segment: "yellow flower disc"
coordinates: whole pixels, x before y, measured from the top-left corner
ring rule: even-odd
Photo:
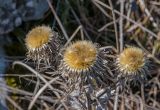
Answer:
[[[26,40],[25,38],[27,48],[32,50],[40,48],[44,46],[44,44],[47,44],[50,40],[52,36],[52,31],[50,27],[46,26],[39,26],[35,28],[30,31],[27,35]]]
[[[93,65],[96,60],[97,53],[97,49],[93,43],[89,41],[78,41],[74,43],[68,47],[66,49],[64,53],[64,59],[63,59],[65,64],[66,64],[69,69],[76,71],[86,70]]]
[[[142,69],[145,64],[145,60],[143,51],[139,48],[135,47],[130,47],[128,48],[127,48],[119,55],[118,60],[118,65],[120,70],[127,74],[133,74],[137,72]]]

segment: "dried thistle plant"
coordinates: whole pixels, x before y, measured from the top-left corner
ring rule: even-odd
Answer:
[[[106,65],[102,62],[104,62],[104,59],[101,58],[100,53],[98,48],[95,44],[90,41],[83,40],[81,41],[77,41],[71,44],[67,47],[65,49],[63,53],[63,58],[61,62],[60,69],[62,76],[68,84],[69,90],[68,89],[69,98],[68,102],[69,102],[72,108],[77,109],[82,109],[84,105],[87,107],[87,108],[92,105],[86,105],[87,102],[88,104],[88,98],[95,97],[96,97],[97,90],[98,91],[103,87],[109,86],[105,83],[107,82],[107,78]],[[78,102],[75,101],[75,97],[82,101],[85,104],[80,104],[79,100]]]
[[[77,41],[74,43],[73,43],[66,48],[63,55],[63,59],[59,69],[63,71],[62,74],[69,77],[76,76],[82,76],[82,78],[81,78],[84,82],[89,79],[91,80],[95,80],[95,81],[99,82],[102,77],[102,79],[104,78],[106,73],[105,72],[105,67],[103,63],[103,59],[100,57],[98,48],[97,48],[95,44],[94,45],[91,41],[87,41],[83,40],[85,41]]]
[[[129,48],[125,48],[118,56],[116,61],[117,67],[121,74],[120,73],[120,77],[123,77],[129,80],[130,80],[131,77],[131,80],[137,80],[141,81],[141,79],[145,79],[146,78],[146,74],[148,70],[148,62],[145,56],[145,53],[140,48],[136,47],[127,47]]]
[[[59,36],[57,32],[53,31],[52,30],[49,26],[44,26],[44,25],[42,26],[38,26],[32,29],[26,36],[25,43],[26,41],[26,46],[28,51],[27,54],[27,58],[29,59],[33,59],[31,60],[36,61],[40,63],[41,62],[46,62],[44,63],[50,65],[50,63],[56,60],[59,50],[59,46],[60,46],[58,38]]]

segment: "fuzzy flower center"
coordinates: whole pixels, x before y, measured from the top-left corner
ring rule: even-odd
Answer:
[[[26,40],[26,44],[29,49],[34,49],[32,50],[39,48],[41,48],[43,45],[48,43],[52,34],[52,32],[51,28],[50,28],[46,26],[39,26],[35,28],[30,31],[27,35]]]
[[[143,67],[145,63],[144,54],[142,50],[138,48],[134,47],[131,47],[126,49],[120,54],[119,58],[119,62],[118,60],[119,64],[119,68],[124,71],[128,73],[132,73],[136,72],[141,68]]]
[[[79,41],[69,46],[66,50],[64,54],[64,61],[69,68],[75,70],[83,70],[87,69],[93,65],[96,59],[97,50],[95,46],[91,42],[85,41]]]

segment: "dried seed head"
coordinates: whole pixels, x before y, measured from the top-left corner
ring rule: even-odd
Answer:
[[[27,49],[30,51],[39,50],[41,49],[51,41],[53,34],[51,28],[47,26],[39,26],[35,28],[30,31],[27,35],[26,40],[25,38]]]
[[[79,41],[75,43],[74,43],[68,47],[66,49],[64,53],[64,62],[71,71],[85,71],[92,67],[94,64],[96,60],[97,56],[97,49],[93,43],[88,41]]]
[[[146,68],[146,60],[144,54],[144,53],[140,48],[134,47],[130,47],[125,49],[124,50],[118,57],[117,60],[118,67],[121,72],[123,76],[134,76],[139,75],[139,74],[144,72]]]
[[[106,80],[106,73],[105,68],[104,61],[100,54],[99,50],[95,44],[94,45],[91,41],[87,41],[83,40],[85,41],[78,41],[68,46],[64,51],[63,55],[63,59],[59,68],[61,70],[62,76],[68,79],[67,81],[71,83],[74,82],[83,82],[92,83],[92,85],[101,84],[101,86],[103,81]]]
[[[104,59],[102,58],[101,53],[97,46],[98,45],[96,45],[90,41],[83,40],[81,41],[76,41],[76,42],[71,44],[67,47],[64,50],[63,54],[63,58],[59,67],[60,73],[62,73],[61,75],[64,79],[68,79],[66,81],[66,83],[70,84],[79,85],[81,89],[82,85],[81,84],[86,85],[90,85],[94,88],[98,88],[100,85],[101,87],[103,86],[107,83],[108,79],[107,78],[106,67],[106,63],[104,63]]]
[[[27,49],[28,49],[27,56],[28,58],[33,60],[36,61],[40,61],[38,62],[42,61],[48,63],[49,63],[50,60],[54,60],[52,59],[54,56],[54,59],[58,51],[59,46],[58,37],[58,33],[54,32],[50,27],[46,26],[38,26],[34,28],[27,34],[27,35],[25,40]]]

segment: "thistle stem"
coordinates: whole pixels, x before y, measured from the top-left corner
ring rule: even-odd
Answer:
[[[115,99],[114,104],[114,110],[117,110],[118,101],[119,89],[119,85],[116,89]]]

